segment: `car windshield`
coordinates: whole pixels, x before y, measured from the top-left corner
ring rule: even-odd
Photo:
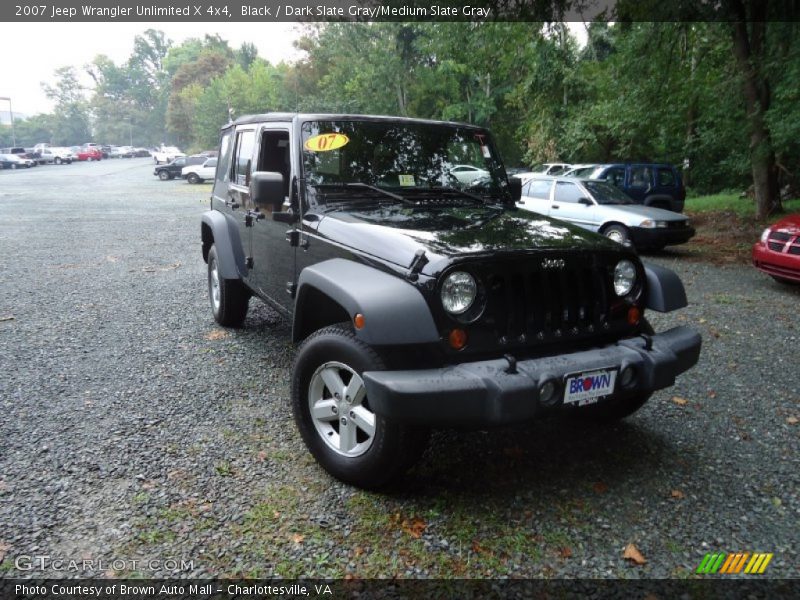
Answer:
[[[605,182],[592,180],[583,182],[586,187],[592,194],[598,204],[607,205],[634,204],[633,200],[627,195],[615,186]]]
[[[364,198],[385,200],[398,198],[415,200],[426,195],[433,195],[467,199],[473,202],[486,198],[508,200],[509,194],[501,163],[488,134],[483,131],[454,125],[392,121],[325,120],[304,122],[302,128],[302,142],[304,177],[310,193],[319,204]]]

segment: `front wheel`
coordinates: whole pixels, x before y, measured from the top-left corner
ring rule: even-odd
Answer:
[[[301,345],[294,366],[292,376],[292,405],[295,422],[308,450],[326,471],[343,482],[367,489],[378,489],[398,478],[418,460],[426,445],[427,433],[424,429],[402,425],[381,417],[372,410],[362,377],[365,371],[386,370],[383,361],[369,345],[357,339],[351,330],[342,326],[330,326],[317,331]]]
[[[627,246],[631,246],[630,234],[627,228],[621,225],[611,225],[604,228],[602,233],[608,238],[620,244]]]
[[[159,179],[163,181],[166,181],[170,179],[170,175],[169,174],[166,170],[163,170],[159,172]]]
[[[56,165],[60,165],[62,163],[62,159],[60,157],[56,157],[54,161]]]
[[[189,184],[198,184],[200,180],[198,176],[194,173],[190,173],[187,178]]]
[[[241,325],[247,314],[249,302],[249,294],[239,279],[224,279],[219,272],[219,260],[216,248],[213,244],[208,252],[208,293],[214,319],[221,325],[228,327],[236,327]]]

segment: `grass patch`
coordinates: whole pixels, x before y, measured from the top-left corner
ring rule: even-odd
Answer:
[[[740,196],[734,193],[722,193],[686,199],[684,210],[688,213],[719,212],[733,213],[738,217],[743,219],[754,218],[755,212],[755,203],[753,199]],[[800,212],[800,199],[783,200],[783,208],[786,213]],[[778,215],[767,219],[767,223],[777,221],[782,215]]]

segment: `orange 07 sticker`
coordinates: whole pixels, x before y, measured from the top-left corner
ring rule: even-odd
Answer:
[[[304,144],[305,149],[316,152],[329,151],[337,149],[342,147],[349,143],[349,139],[345,134],[339,133],[326,133],[324,134],[320,134],[310,138]]]

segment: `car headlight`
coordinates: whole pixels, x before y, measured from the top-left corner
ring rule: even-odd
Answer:
[[[461,271],[456,271],[449,274],[445,279],[442,285],[440,294],[443,307],[449,313],[456,315],[462,314],[470,308],[475,300],[477,293],[477,286],[474,278],[468,273]]]
[[[616,266],[614,272],[614,288],[617,295],[621,297],[629,294],[633,289],[636,283],[636,269],[634,264],[628,260],[621,260]]]
[[[641,222],[639,226],[643,228],[666,228],[668,225],[666,221],[655,221],[648,219]]]
[[[762,233],[760,239],[761,244],[766,244],[768,238],[770,233],[771,233],[771,229],[770,228],[766,228]]]

